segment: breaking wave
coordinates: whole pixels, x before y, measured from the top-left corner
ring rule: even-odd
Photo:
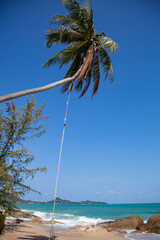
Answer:
[[[78,225],[94,225],[96,224],[104,221],[104,219],[98,218],[89,218],[85,216],[77,216],[70,214],[65,214],[55,213],[55,218],[54,216],[55,221],[60,222],[58,223],[63,223],[64,226],[68,227]],[[32,214],[41,218],[45,221],[50,221],[52,218],[52,213],[51,213],[40,211],[31,210],[23,209],[22,211],[26,212],[30,214]]]

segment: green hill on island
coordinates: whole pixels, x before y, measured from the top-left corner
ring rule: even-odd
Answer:
[[[76,202],[67,200],[64,200],[60,198],[56,198],[56,204],[109,204],[105,202],[90,201],[90,200]],[[19,203],[28,203],[32,204],[30,203],[37,204],[53,204],[54,201],[53,200],[44,202],[35,201],[27,200],[20,199],[16,202]]]

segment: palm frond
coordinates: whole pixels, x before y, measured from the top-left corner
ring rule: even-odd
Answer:
[[[99,85],[100,77],[100,63],[99,58],[97,52],[93,59],[92,66],[92,75],[94,83],[92,95],[92,99],[96,93],[97,93]]]
[[[77,20],[80,15],[81,10],[81,6],[80,5],[76,0],[60,0],[63,5],[68,12],[68,17],[72,19]]]
[[[111,63],[109,74],[110,82],[112,83],[114,80],[114,70],[112,65]]]
[[[52,24],[59,24],[64,26],[68,26],[73,30],[79,33],[81,33],[81,26],[77,23],[79,22],[74,21],[76,20],[62,15],[57,15],[51,19],[50,22]]]
[[[75,22],[78,23],[80,32],[82,33],[82,32],[86,34],[91,30],[89,22],[90,22],[88,16],[88,8],[80,5],[77,0],[60,0],[66,9],[67,9],[68,13],[68,17],[72,19],[74,19]]]
[[[68,71],[65,76],[65,78],[73,76],[78,70],[80,66],[81,60],[81,56],[80,54],[76,56],[74,57],[76,58],[74,58],[70,67]],[[70,85],[70,83],[66,83],[62,85],[61,92],[64,93],[67,91]]]
[[[71,83],[69,82],[64,84],[63,84],[61,88],[61,92],[64,93],[69,89]]]
[[[101,43],[104,48],[108,51],[112,53],[117,51],[118,50],[118,46],[113,39],[112,39],[108,37],[103,36],[99,36],[98,39]]]
[[[72,11],[76,9],[79,9],[79,5],[80,6],[78,2],[75,0],[61,0],[59,1],[63,4],[62,5],[67,9],[65,10]]]
[[[59,15],[57,15],[54,17],[50,19],[50,23],[53,24],[58,24],[66,26],[66,25],[69,26],[73,24],[74,23],[76,22],[74,20],[63,15],[57,14]]]
[[[66,44],[77,41],[81,41],[83,38],[83,36],[81,34],[74,31],[70,29],[63,27],[65,28],[61,27],[60,28],[59,30],[49,29],[47,31],[45,35],[47,39],[46,43],[46,47],[50,48],[54,42],[54,44],[60,43],[64,43]]]
[[[86,9],[88,17],[87,22],[88,20],[88,26],[91,32],[92,29],[94,32],[94,20],[92,7],[90,1],[91,0],[86,0]]]
[[[91,70],[89,70],[86,77],[85,78],[85,82],[84,80],[85,84],[85,85],[80,96],[79,97],[79,98],[83,96],[85,94],[89,87],[91,80]]]
[[[83,42],[77,42],[73,43],[63,50],[57,54],[53,57],[48,60],[43,66],[44,67],[48,67],[53,64],[59,63],[60,64],[60,68],[65,64],[69,63],[70,60],[73,59],[76,55],[81,53],[82,51],[83,53],[83,47],[84,49],[87,41]]]
[[[111,65],[111,61],[109,56],[107,52],[103,47],[99,46],[98,49],[98,53],[100,60],[101,63],[103,67],[105,74],[105,79],[106,79],[110,70]]]
[[[76,80],[75,87],[74,87],[77,92],[80,92],[82,89],[84,80],[82,79],[78,80]]]
[[[47,61],[47,62],[43,64],[44,69],[45,67],[49,67],[49,66],[57,63],[61,64],[65,55],[65,54],[67,50],[67,48],[65,48],[65,49],[61,51],[53,57],[48,60]]]
[[[74,58],[71,65],[70,66],[65,76],[65,78],[73,76],[78,70],[80,66],[82,61],[81,58],[81,54],[77,54]]]
[[[60,66],[60,69],[64,64],[68,64],[70,60],[74,58],[75,56],[81,54],[79,53],[83,53],[84,50],[87,43],[87,41],[83,41],[85,42],[77,42],[73,43],[67,48],[66,49],[65,56],[64,54],[63,60]]]

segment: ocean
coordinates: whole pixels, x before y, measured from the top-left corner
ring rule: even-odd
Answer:
[[[150,203],[146,204],[116,204],[98,205],[100,204],[94,205],[82,205],[74,204],[76,205],[69,204],[67,205],[57,204],[55,210],[55,221],[64,223],[63,227],[68,227],[76,225],[82,225],[95,224],[99,223],[103,221],[107,221],[114,220],[118,218],[122,218],[133,215],[138,215],[146,222],[148,218],[155,214],[160,214],[160,203]],[[52,219],[53,204],[26,204],[22,203],[16,205],[22,210],[40,217],[44,220],[48,221]],[[147,233],[139,234],[134,234],[131,232],[129,230],[125,237],[129,239],[152,240],[160,240],[160,235],[154,234],[145,234]],[[60,227],[61,225],[56,224]]]

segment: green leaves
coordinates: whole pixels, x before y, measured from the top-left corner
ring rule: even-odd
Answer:
[[[71,62],[70,67],[65,77],[73,77],[80,68],[80,71],[73,84],[75,90],[80,91],[82,90],[80,97],[84,95],[88,88],[92,79],[94,84],[93,86],[92,97],[97,93],[99,85],[100,77],[100,65],[102,65],[105,75],[105,80],[109,76],[110,82],[113,82],[114,78],[114,72],[109,55],[109,53],[115,53],[118,49],[118,45],[110,38],[105,36],[104,32],[97,34],[94,28],[94,22],[93,11],[89,0],[86,0],[84,6],[80,5],[77,0],[60,0],[64,7],[67,11],[67,15],[57,15],[50,20],[51,23],[60,25],[59,29],[55,30],[49,29],[46,34],[47,41],[46,44],[47,47],[51,47],[55,43],[67,44],[68,46],[63,50],[47,61],[43,66],[45,67],[57,63],[62,67],[62,66]],[[66,92],[71,84],[65,83],[62,87],[62,92]]]
[[[87,18],[88,26],[90,30],[90,32],[94,33],[95,32],[94,27],[94,20],[92,7],[90,3],[90,0],[86,0],[86,10],[87,14],[85,15],[89,16]]]
[[[66,48],[57,54],[52,58],[47,61],[43,66],[43,67],[47,67],[48,65],[48,67],[53,64],[59,63],[60,65],[60,69],[64,64],[68,64],[70,60],[71,60],[82,52],[83,53],[85,51],[87,43],[87,41],[83,41],[85,42],[76,42],[71,44]]]
[[[74,58],[71,65],[70,66],[69,70],[68,71],[65,76],[65,78],[73,76],[78,70],[80,66],[81,59],[81,55],[79,53],[79,55],[77,54]],[[70,83],[71,82],[63,84],[61,89],[62,93],[64,93],[69,89]],[[72,84],[73,86],[73,83]]]
[[[38,108],[36,108],[35,103],[34,97],[31,101],[27,98],[27,103],[24,107],[19,110],[16,109],[14,102],[6,102],[6,111],[3,115],[3,111],[0,112],[0,176],[0,205],[3,209],[11,211],[15,206],[16,201],[19,196],[24,194],[29,191],[36,191],[30,187],[24,184],[24,179],[30,177],[34,178],[35,173],[41,171],[45,172],[47,168],[41,168],[29,169],[28,165],[33,161],[34,157],[29,150],[24,145],[27,141],[35,138],[40,136],[47,131],[44,127],[46,124],[41,124],[41,120],[45,119],[48,117],[43,115],[44,103]]]
[[[114,41],[114,40],[108,37],[99,36],[98,39],[101,43],[102,47],[103,47],[108,51],[111,53],[116,52],[118,50],[118,46]]]
[[[68,27],[74,31],[78,32],[76,33],[81,33],[80,29],[82,28],[80,27],[78,21],[77,23],[74,19],[61,15],[57,15],[51,19],[50,22],[52,24],[58,24],[63,26],[67,26]]]
[[[99,56],[101,64],[104,70],[105,76],[105,80],[108,76],[108,75],[110,72],[111,71],[110,81],[113,82],[114,78],[114,73],[110,58],[108,54],[104,48],[99,46],[98,51]]]
[[[65,44],[67,44],[73,42],[81,41],[83,39],[83,35],[74,31],[74,30],[63,28],[61,26],[60,30],[56,30],[50,29],[47,30],[46,34],[47,42],[46,40],[46,45],[49,49],[51,47],[53,43],[56,44],[60,43]]]

